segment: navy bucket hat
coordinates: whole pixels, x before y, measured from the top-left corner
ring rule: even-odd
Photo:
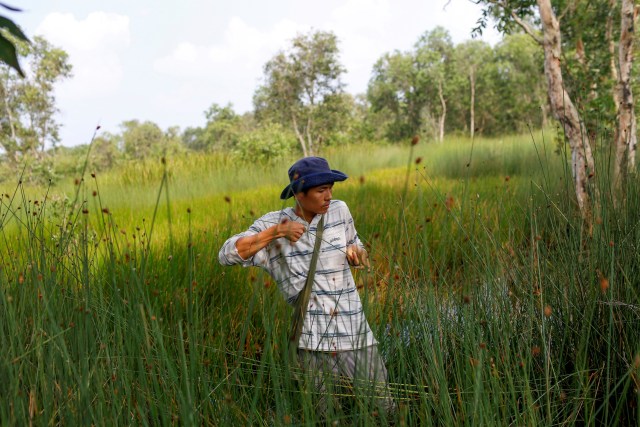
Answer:
[[[305,157],[294,163],[289,169],[288,174],[290,182],[284,189],[281,194],[280,199],[285,200],[291,197],[295,194],[316,186],[345,180],[349,177],[340,171],[330,169],[329,165],[326,159],[319,157]]]

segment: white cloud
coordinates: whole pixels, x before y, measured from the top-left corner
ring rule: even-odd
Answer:
[[[264,63],[280,49],[285,48],[288,41],[304,28],[288,20],[282,20],[275,24],[269,31],[265,32],[250,26],[239,17],[232,17],[229,21],[221,42],[207,45],[201,45],[186,41],[180,43],[172,50],[170,54],[156,60],[153,68],[160,73],[183,77],[204,77],[219,74],[221,67],[233,67],[229,74],[234,74],[240,69],[259,74]]]
[[[377,30],[384,27],[384,24],[390,20],[390,5],[388,0],[349,0],[343,5],[334,10],[332,14],[337,27],[344,29],[350,29],[350,32],[359,32],[363,30]]]
[[[54,45],[62,48],[68,53],[72,64],[74,77],[60,86],[59,95],[61,99],[83,100],[107,95],[119,87],[124,75],[123,67],[120,56],[130,45],[129,17],[112,13],[100,12],[92,12],[83,20],[78,20],[72,13],[54,13],[47,15],[37,29],[36,33],[42,35]]]

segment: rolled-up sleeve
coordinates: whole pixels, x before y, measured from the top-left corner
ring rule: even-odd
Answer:
[[[249,258],[245,260],[239,255],[237,250],[236,243],[240,238],[254,234],[249,231],[245,231],[245,232],[237,234],[227,239],[221,248],[219,252],[218,257],[220,264],[227,266],[236,265],[250,266],[253,265],[252,261],[253,257]]]
[[[252,266],[262,266],[265,262],[268,256],[264,248],[257,253],[252,258],[244,259],[239,255],[236,244],[239,239],[243,237],[252,236],[263,231],[273,224],[274,222],[267,214],[257,220],[245,231],[237,234],[227,239],[221,248],[218,257],[220,264],[226,266],[237,265],[241,265],[245,267]]]

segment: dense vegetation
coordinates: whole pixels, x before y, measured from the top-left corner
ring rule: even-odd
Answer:
[[[553,137],[537,135],[477,141],[445,140],[444,144],[350,147],[327,152],[332,165],[351,174],[351,179],[337,186],[335,196],[348,202],[373,259],[373,271],[355,271],[367,315],[379,339],[399,407],[398,424],[549,425],[636,425],[640,366],[638,267],[637,191],[633,191],[625,206],[615,211],[604,194],[595,228],[589,234],[565,188],[570,179],[563,153],[554,153]],[[63,183],[59,188],[2,187],[0,276],[1,356],[1,424],[128,424],[283,425],[315,422],[311,395],[285,360],[290,313],[272,281],[258,270],[220,267],[215,257],[222,242],[234,231],[246,228],[259,213],[283,207],[277,199],[290,158],[274,163],[241,163],[227,155],[208,154],[144,163]],[[332,420],[364,425],[378,422],[368,394],[346,389]],[[598,164],[607,165],[608,154],[601,151]]]
[[[345,92],[342,81],[345,71],[339,60],[339,41],[332,33],[320,32],[299,35],[290,45],[265,65],[263,83],[255,90],[254,111],[238,114],[231,104],[224,106],[214,104],[205,112],[203,126],[184,129],[173,127],[165,129],[150,121],[128,120],[121,124],[119,132],[98,132],[91,146],[87,144],[69,147],[59,140],[53,88],[56,82],[70,77],[72,71],[65,53],[39,37],[31,44],[18,44],[19,50],[32,71],[23,79],[7,66],[0,66],[0,95],[5,119],[0,120],[0,142],[3,151],[0,179],[12,177],[27,165],[25,178],[42,182],[55,181],[80,171],[88,155],[90,170],[105,171],[119,164],[183,152],[196,153],[230,152],[240,159],[272,160],[293,154],[309,154],[345,144],[382,143],[398,143],[419,134],[427,141],[441,141],[445,135],[496,135],[540,128],[547,123],[548,109],[545,92],[541,51],[525,34],[508,35],[494,47],[480,41],[471,41],[454,45],[446,29],[437,28],[423,34],[410,51],[385,53],[374,66],[367,93],[355,95]]]

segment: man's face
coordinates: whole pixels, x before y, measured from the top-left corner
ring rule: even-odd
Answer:
[[[319,214],[323,214],[327,212],[332,196],[333,183],[330,183],[310,188],[306,193],[302,192],[295,195],[298,204],[302,209],[306,213]]]

